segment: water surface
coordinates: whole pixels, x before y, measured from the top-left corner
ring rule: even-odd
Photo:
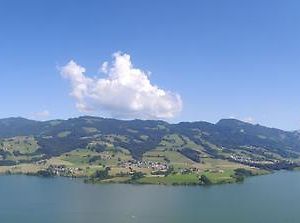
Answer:
[[[247,179],[243,184],[236,184],[205,187],[195,187],[139,185],[95,185],[85,184],[78,180],[63,178],[44,178],[24,176],[0,176],[0,223],[18,223],[22,222],[35,223],[136,223],[244,223],[300,223],[300,172],[279,172],[275,174]]]

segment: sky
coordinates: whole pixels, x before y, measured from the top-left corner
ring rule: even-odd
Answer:
[[[0,0],[0,118],[19,116],[40,120],[75,117],[83,115],[93,115],[126,119],[161,119],[173,122],[201,120],[215,122],[223,118],[234,118],[250,122],[288,130],[300,129],[300,2],[296,0],[225,0],[171,0],[109,0],[105,1],[63,0],[18,0]]]

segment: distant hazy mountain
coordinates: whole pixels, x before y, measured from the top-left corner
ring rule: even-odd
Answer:
[[[146,120],[134,120],[128,121],[87,116],[65,120],[56,120],[43,122],[30,120],[22,118],[14,118],[0,119],[0,138],[6,138],[18,136],[34,136],[39,146],[39,151],[44,154],[51,156],[58,155],[79,148],[84,148],[90,146],[97,146],[98,150],[104,149],[109,143],[117,148],[124,148],[130,151],[134,158],[139,159],[144,152],[155,149],[166,135],[175,134],[183,138],[187,138],[196,144],[201,146],[210,154],[217,157],[218,153],[216,147],[226,151],[238,149],[247,146],[258,147],[284,157],[296,156],[300,149],[300,132],[290,132],[247,123],[233,119],[224,119],[215,124],[204,122],[183,122],[176,124],[170,124],[164,121]]]

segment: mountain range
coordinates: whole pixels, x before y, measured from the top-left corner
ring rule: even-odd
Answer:
[[[107,143],[116,148],[120,147],[129,151],[135,159],[140,159],[145,152],[155,149],[167,135],[178,135],[183,141],[189,140],[201,147],[207,153],[214,157],[222,156],[223,153],[230,152],[237,150],[249,150],[249,148],[254,148],[262,153],[276,154],[284,158],[298,158],[300,151],[300,133],[297,131],[290,132],[274,128],[270,128],[259,125],[255,125],[234,119],[223,119],[215,124],[201,121],[197,122],[183,122],[176,124],[171,124],[163,121],[149,120],[132,120],[128,121],[88,116],[83,116],[66,120],[36,121],[20,118],[14,118],[0,119],[0,138],[10,138],[18,136],[31,136],[35,138],[39,147],[36,152],[50,156],[57,156],[76,149],[92,146],[99,150],[105,150]],[[179,150],[186,145],[177,145]]]

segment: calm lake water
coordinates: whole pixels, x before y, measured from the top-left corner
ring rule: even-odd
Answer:
[[[243,184],[222,185],[207,187],[181,187],[122,185],[93,185],[85,184],[78,180],[63,178],[56,178],[50,179],[25,176],[0,176],[0,222],[9,223],[85,223],[193,223],[300,223],[300,172],[279,172],[275,174],[247,179]]]

